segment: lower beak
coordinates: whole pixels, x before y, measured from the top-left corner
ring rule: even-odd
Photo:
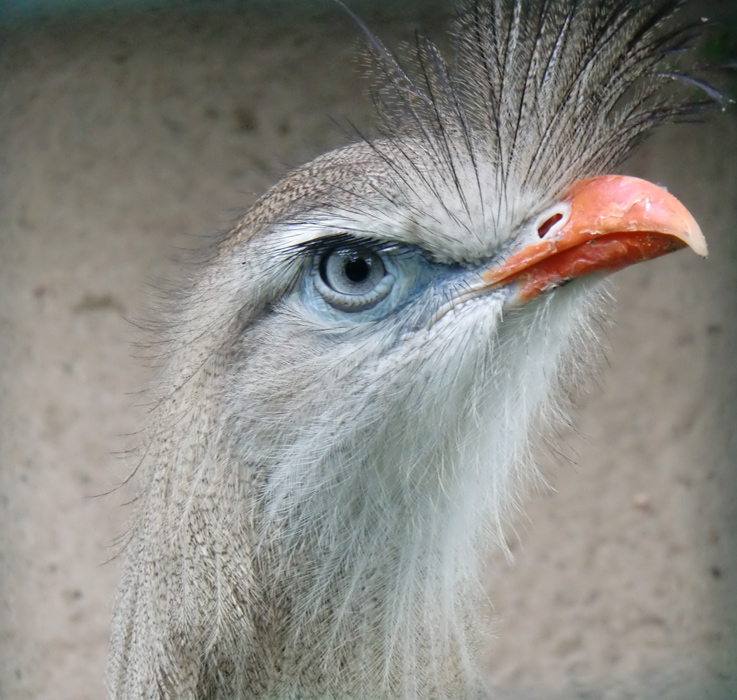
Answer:
[[[540,239],[516,252],[502,263],[483,272],[477,290],[489,291],[504,285],[515,284],[512,302],[523,303],[570,280],[597,272],[610,273],[636,263],[654,258],[687,246],[700,256],[708,255],[706,241],[696,221],[678,200],[663,189],[638,178],[608,175],[579,181],[567,192],[559,206],[551,209],[552,215],[540,223],[537,230]]]

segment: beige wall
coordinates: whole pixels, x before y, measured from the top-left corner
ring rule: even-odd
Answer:
[[[110,604],[117,573],[116,562],[106,563],[124,523],[123,494],[100,497],[123,479],[133,464],[113,454],[133,446],[145,411],[146,364],[133,344],[140,336],[134,325],[156,293],[147,284],[175,272],[179,245],[196,245],[198,236],[224,228],[289,165],[298,163],[346,139],[329,117],[366,126],[371,112],[353,62],[355,28],[329,5],[296,14],[260,11],[201,16],[158,13],[28,27],[5,35],[0,60],[0,598],[0,698],[100,699]],[[492,684],[503,698],[726,700],[737,697],[737,437],[737,120],[724,114],[706,125],[672,127],[647,144],[629,170],[667,185],[700,220],[712,250],[707,262],[685,252],[618,274],[616,323],[608,332],[608,362],[579,403],[578,434],[564,433],[559,442],[567,458],[546,461],[551,489],[537,495],[509,538],[516,558],[512,565],[497,556],[488,578],[497,617],[484,659]],[[413,32],[412,13],[384,13],[365,7],[370,25],[390,42]]]

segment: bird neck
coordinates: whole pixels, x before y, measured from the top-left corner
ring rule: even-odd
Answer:
[[[438,372],[427,382],[410,364],[405,382],[394,382],[392,392],[364,401],[365,385],[355,367],[339,365],[348,379],[314,392],[314,373],[270,373],[270,382],[235,382],[209,360],[202,371],[181,383],[162,406],[143,465],[145,482],[129,546],[131,562],[122,581],[113,634],[120,642],[110,664],[111,687],[141,698],[149,687],[189,666],[204,696],[280,700],[329,697],[333,700],[467,699],[477,697],[480,685],[474,670],[479,599],[479,544],[501,534],[501,523],[515,503],[514,472],[523,462],[531,421],[538,407],[548,404],[564,332],[529,342],[532,329],[506,320],[508,335],[491,344],[484,329],[463,338],[465,352],[452,355],[469,364]],[[371,367],[371,376],[382,376],[393,367]],[[557,307],[541,307],[555,325]]]
[[[288,518],[266,521],[256,559],[267,618],[258,626],[268,631],[265,645],[273,649],[280,671],[270,675],[283,685],[277,696],[288,695],[285,689],[300,687],[335,695],[337,688],[348,698],[364,697],[369,688],[377,698],[472,697],[477,690],[473,661],[476,645],[474,619],[481,593],[476,568],[475,533],[466,532],[461,503],[469,503],[460,483],[440,482],[436,465],[428,464],[423,483],[412,485],[398,480],[406,465],[376,463],[359,465],[352,461],[351,468],[375,476],[344,484],[331,482],[301,507],[290,506]],[[341,470],[330,467],[325,472],[337,475]]]
[[[323,426],[312,417],[304,431],[294,420],[284,458],[258,470],[266,476],[258,491],[256,556],[265,610],[269,610],[268,642],[280,667],[276,674],[289,687],[339,689],[351,698],[370,696],[389,698],[472,698],[479,688],[474,670],[481,591],[479,547],[501,539],[501,526],[517,498],[515,471],[525,465],[531,423],[542,405],[550,405],[564,336],[556,334],[530,344],[530,328],[512,317],[507,323],[509,334],[490,346],[481,332],[477,350],[467,341],[466,357],[473,367],[460,367],[451,380],[422,390],[421,412],[410,382],[406,393],[395,392],[381,409],[347,401],[322,401],[351,415],[328,413]],[[261,436],[255,423],[243,432],[256,443],[269,445],[272,454],[281,440]],[[540,308],[553,318],[567,308]],[[477,361],[488,351],[495,361]],[[244,451],[236,462],[247,463]]]

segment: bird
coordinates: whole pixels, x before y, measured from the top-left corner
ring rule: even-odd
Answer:
[[[388,49],[357,19],[366,37],[377,130],[289,172],[213,245],[164,315],[162,363],[136,469],[140,485],[121,552],[122,573],[113,616],[107,680],[110,699],[243,700],[450,700],[488,697],[476,663],[483,633],[478,624],[482,554],[490,544],[503,545],[502,529],[519,506],[524,482],[536,474],[530,444],[566,414],[568,387],[596,368],[602,342],[599,321],[606,314],[609,273],[686,247],[705,257],[708,248],[699,226],[684,205],[662,187],[618,172],[625,158],[653,129],[701,108],[692,88],[702,83],[677,68],[702,29],[684,17],[679,0],[473,0],[458,11],[451,33],[455,50],[451,61],[419,33],[400,55]]]

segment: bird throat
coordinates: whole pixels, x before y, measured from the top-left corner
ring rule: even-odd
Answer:
[[[317,531],[300,535],[301,548],[295,549],[288,533],[270,538],[271,550],[262,554],[260,562],[266,616],[258,625],[267,637],[264,641],[272,650],[276,673],[273,668],[265,675],[270,679],[268,695],[287,696],[296,688],[324,689],[326,695],[356,698],[372,687],[376,698],[474,697],[476,693],[472,657],[476,642],[472,621],[474,604],[479,602],[481,590],[449,561],[443,536],[429,513],[416,512],[399,517],[400,507],[392,514],[354,512],[352,524],[341,523],[345,535]],[[444,521],[451,526],[450,514]]]

